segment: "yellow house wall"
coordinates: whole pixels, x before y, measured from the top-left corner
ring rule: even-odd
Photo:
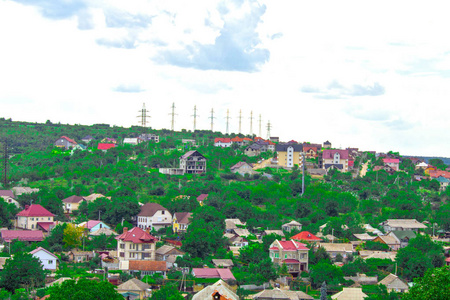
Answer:
[[[284,152],[277,152],[278,164],[278,165],[282,166],[287,167],[287,153],[286,151]],[[293,152],[293,164],[295,165],[302,166],[302,157],[300,154],[300,152]]]

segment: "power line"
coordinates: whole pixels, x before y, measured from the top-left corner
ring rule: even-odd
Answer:
[[[148,119],[146,118],[150,118],[150,116],[148,114],[149,111],[146,109],[145,104],[144,102],[143,105],[142,109],[138,111],[140,114],[140,115],[136,117],[141,119],[140,120],[139,122],[142,127],[146,127],[146,125],[150,122],[146,120]]]
[[[269,139],[271,134],[270,134],[272,126],[270,122],[270,119],[267,124],[267,139]]]
[[[252,125],[253,123],[253,111],[251,111],[250,116],[250,135],[254,134],[253,133]]]
[[[211,112],[211,116],[209,117],[211,120],[211,130],[213,133],[213,127],[214,121],[213,121],[215,117],[214,116],[214,111],[212,107]]]
[[[241,126],[242,114],[242,110],[240,110],[239,115],[239,133],[241,133]]]
[[[196,129],[196,118],[198,117],[197,112],[196,105],[194,105],[194,114],[192,115],[194,118],[194,125],[193,123],[194,127],[193,127],[194,129],[194,133]]]
[[[259,116],[259,137],[262,137],[261,128],[262,121],[261,118],[261,113]]]
[[[226,124],[226,134],[229,134],[229,120],[231,117],[229,115],[229,109],[227,109]]]
[[[171,115],[172,119],[171,117],[171,130],[174,131],[175,115],[178,115],[175,112],[175,104],[173,103],[171,108],[172,110],[172,112],[168,114]]]

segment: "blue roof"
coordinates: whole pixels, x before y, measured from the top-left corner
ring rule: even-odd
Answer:
[[[450,183],[450,180],[444,177],[441,176],[436,179],[436,180],[440,182],[441,183]]]

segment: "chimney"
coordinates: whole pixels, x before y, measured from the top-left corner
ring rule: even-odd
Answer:
[[[286,238],[284,237],[283,236],[281,240],[283,241],[286,241]]]
[[[25,205],[25,210],[28,210],[29,209],[29,205]]]
[[[128,228],[126,227],[123,228],[123,233],[126,233],[128,230]]]
[[[150,234],[150,227],[147,227],[145,231],[149,234]]]

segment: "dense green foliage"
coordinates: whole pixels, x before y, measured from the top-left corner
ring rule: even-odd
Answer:
[[[87,299],[98,300],[120,300],[124,298],[118,293],[113,285],[106,281],[98,281],[81,278],[77,281],[73,280],[68,280],[64,281],[61,285],[57,284],[51,287],[49,290],[50,299],[55,300],[83,300]]]
[[[6,260],[0,278],[0,287],[12,292],[20,288],[31,288],[43,286],[46,274],[42,267],[42,265],[38,258],[32,256],[31,254],[23,252],[18,252],[10,259]]]

